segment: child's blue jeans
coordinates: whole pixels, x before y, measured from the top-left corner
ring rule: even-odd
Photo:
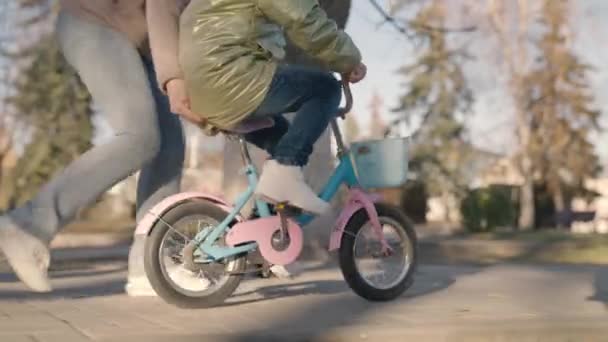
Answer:
[[[245,135],[247,141],[267,151],[279,164],[294,166],[303,166],[307,164],[315,143],[323,133],[338,111],[341,99],[341,85],[331,73],[301,67],[287,66],[280,66],[277,70],[265,99],[255,112],[251,116],[252,118],[273,117],[275,123],[273,127],[253,132]],[[283,116],[283,114],[297,112],[291,125]]]

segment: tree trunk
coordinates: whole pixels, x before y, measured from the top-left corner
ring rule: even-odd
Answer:
[[[451,210],[450,203],[450,195],[447,191],[443,191],[441,196],[442,200],[442,204],[444,208],[444,214],[442,220],[443,223],[451,223],[450,214]]]
[[[534,182],[532,161],[528,151],[530,139],[530,130],[525,118],[524,107],[521,103],[521,99],[523,96],[520,91],[516,91],[519,97],[516,101],[521,104],[518,106],[517,125],[518,123],[518,133],[520,140],[520,170],[524,180],[521,190],[520,203],[519,229],[525,231],[532,230],[535,225],[535,203]]]
[[[520,195],[520,213],[518,223],[519,229],[524,231],[528,230],[532,230],[534,227],[535,216],[534,193],[534,188],[533,183],[531,179],[525,178],[524,183],[521,188]]]
[[[553,197],[554,207],[556,212],[562,212],[567,209],[566,208],[566,202],[562,187],[558,186],[554,189],[553,193]]]
[[[520,204],[519,229],[525,231],[532,230],[535,225],[535,203],[534,184],[533,169],[531,159],[528,150],[530,138],[530,131],[523,117],[524,113],[519,113],[517,119],[519,128],[518,129],[520,140],[520,170],[524,181],[521,188],[520,197]],[[522,110],[520,105],[518,111]]]
[[[555,217],[562,217],[567,209],[566,201],[562,186],[559,183],[553,186],[552,192],[552,196],[554,207],[555,213]],[[567,228],[563,221],[558,219],[556,222],[556,228],[561,229]]]
[[[509,74],[509,85],[514,101],[517,127],[518,145],[519,170],[524,180],[520,194],[520,214],[518,222],[520,230],[528,230],[534,227],[535,216],[533,167],[529,151],[531,130],[527,118],[528,110],[525,99],[526,99],[527,85],[523,77],[526,73],[529,63],[527,42],[529,38],[530,5],[527,0],[518,0],[515,5],[515,11],[509,10],[504,1],[496,0],[488,0],[489,8],[490,24],[497,35],[503,62]],[[514,13],[517,17],[511,17]]]
[[[516,119],[518,127],[520,162],[520,171],[524,181],[521,191],[520,202],[519,230],[530,230],[534,228],[535,224],[535,204],[534,181],[533,167],[529,149],[531,137],[531,130],[525,116],[527,115],[523,102],[525,85],[523,81],[519,75],[516,83],[520,85],[515,89],[517,108],[517,115]]]
[[[331,135],[328,130],[316,143],[314,152],[307,167],[305,168],[304,173],[308,183],[316,190],[320,189],[329,177],[332,171]],[[224,172],[223,187],[226,197],[232,201],[247,187],[246,179],[238,174],[242,167],[238,143],[231,141],[226,141],[224,152]],[[327,238],[330,230],[329,228],[335,218],[335,212],[316,219],[311,225],[311,229],[306,230],[314,236],[307,237],[308,247],[317,247],[324,246],[322,240]],[[351,5],[351,0],[321,0],[320,5],[327,10],[328,16],[335,20],[341,28],[345,28]],[[287,63],[313,66],[319,66],[296,47],[290,45],[288,51]],[[254,147],[251,147],[252,156],[255,163],[259,168],[266,157],[266,153]],[[245,216],[253,207],[250,202],[244,211]],[[313,248],[316,252],[319,248]]]

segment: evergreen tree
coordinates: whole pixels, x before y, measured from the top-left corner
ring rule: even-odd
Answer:
[[[14,64],[22,64],[27,61],[14,85],[15,95],[9,99],[18,120],[26,124],[31,133],[31,139],[15,168],[10,188],[3,184],[3,196],[8,198],[5,205],[12,206],[21,204],[31,198],[33,194],[57,172],[89,148],[92,134],[90,95],[63,57],[53,34],[39,35],[35,43],[10,56]],[[22,22],[23,27],[31,30],[32,25],[44,25],[45,20],[53,17],[51,2],[43,1],[24,0],[20,3],[22,11],[34,11],[37,5],[41,10]]]
[[[599,159],[588,136],[599,129],[598,119],[601,113],[593,108],[593,98],[586,73],[592,68],[573,53],[568,37],[568,16],[570,0],[544,0],[541,21],[546,30],[538,43],[540,54],[536,67],[528,74],[528,83],[533,87],[530,93],[529,104],[532,121],[532,136],[530,149],[532,153],[535,172],[539,174],[553,197],[554,206],[557,211],[562,211],[568,206],[567,189],[578,191],[582,189],[585,178],[595,176],[600,168]]]
[[[3,206],[3,193],[1,189],[3,189],[3,180],[8,178],[12,162],[14,152],[10,130],[8,126],[8,109],[5,100],[11,84],[10,79],[10,71],[11,67],[4,57],[0,53],[0,210]],[[0,3],[0,50],[6,50],[6,46],[10,44],[12,40],[8,33],[11,27],[10,15],[13,7],[16,4],[6,1]]]
[[[473,98],[465,78],[461,65],[466,55],[461,49],[453,49],[449,47],[446,38],[447,32],[433,28],[444,27],[446,5],[440,0],[435,0],[421,8],[409,26],[420,46],[420,53],[414,63],[401,69],[401,73],[407,80],[407,90],[400,100],[400,105],[396,110],[400,115],[391,127],[400,122],[417,122],[420,128],[413,134],[413,143],[410,166],[427,184],[431,193],[437,195],[447,192],[458,193],[465,188],[463,173],[466,173],[464,159],[469,157],[469,148],[465,141],[465,129],[461,115],[469,112]]]

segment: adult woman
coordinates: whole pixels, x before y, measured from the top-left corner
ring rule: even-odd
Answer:
[[[179,119],[172,112],[196,123],[201,119],[190,111],[189,99],[178,60],[178,17],[190,0],[60,0],[62,7],[57,23],[57,34],[65,57],[78,73],[115,133],[110,141],[87,152],[54,178],[27,204],[0,218],[0,247],[19,278],[34,291],[46,292],[51,290],[47,269],[50,262],[49,243],[60,230],[69,223],[80,209],[90,204],[115,184],[136,171],[141,170],[137,193],[137,220],[160,200],[179,191],[184,155],[183,131]],[[143,237],[136,235],[129,256],[129,279],[126,289],[130,295],[154,295],[143,271]],[[175,275],[181,282],[200,282],[205,280],[178,268]],[[274,267],[273,272],[279,276],[290,276],[282,267]]]
[[[184,140],[180,120],[170,111],[188,117],[192,117],[188,107],[188,100],[177,59],[177,25],[171,19],[184,8],[188,1],[176,0],[167,1],[123,0],[61,0],[62,9],[57,22],[57,33],[62,50],[67,60],[78,72],[115,134],[107,143],[93,148],[81,156],[55,177],[27,204],[0,218],[0,248],[20,279],[34,291],[45,292],[52,290],[47,273],[50,257],[48,245],[59,230],[72,220],[80,209],[89,205],[115,184],[136,171],[141,170],[137,193],[137,217],[141,216],[154,204],[163,198],[179,191],[179,187],[184,156]],[[130,269],[130,284],[138,277],[145,281],[142,265],[139,271]],[[137,256],[143,242],[137,239],[132,248],[130,258]],[[154,52],[154,64],[149,52],[150,47]],[[154,27],[151,33],[148,41],[148,27]],[[129,265],[139,266],[140,262],[135,261]],[[162,90],[168,94],[168,101]]]

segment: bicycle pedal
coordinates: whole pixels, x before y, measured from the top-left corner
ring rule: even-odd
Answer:
[[[259,275],[260,278],[266,279],[271,278],[273,273],[269,270],[265,270],[265,268],[264,267],[261,267],[257,268],[246,270],[242,272],[230,272],[226,274],[233,275],[246,275],[255,274]]]
[[[233,275],[240,275],[257,274],[263,272],[263,268],[253,268],[255,269],[250,269],[240,272],[229,272],[226,274]]]

